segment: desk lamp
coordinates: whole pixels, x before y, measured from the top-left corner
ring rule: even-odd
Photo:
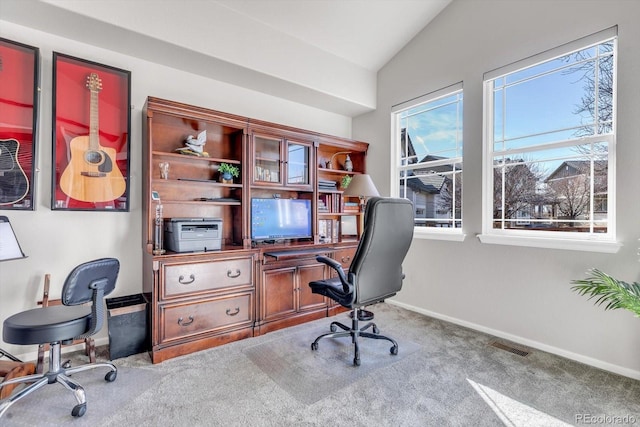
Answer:
[[[360,200],[360,211],[364,213],[364,209],[366,201],[365,198],[370,197],[379,196],[379,193],[369,174],[355,174],[343,194],[345,196],[357,196]]]
[[[359,198],[359,210],[361,214],[358,226],[358,236],[360,236],[364,229],[364,215],[366,204],[366,198],[380,195],[371,178],[369,174],[355,174],[347,187],[342,194],[345,196],[353,196]]]
[[[26,258],[25,254],[22,251],[8,218],[5,216],[0,216],[0,262],[5,261]],[[20,360],[9,353],[0,348],[0,357],[6,357],[15,362],[21,362]]]

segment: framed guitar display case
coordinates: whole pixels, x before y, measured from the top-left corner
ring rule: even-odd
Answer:
[[[129,148],[130,126],[130,72],[112,67],[53,52],[53,109],[52,192],[51,209],[129,211]]]
[[[25,210],[34,210],[35,204],[36,140],[38,111],[39,48],[0,38],[0,209]]]

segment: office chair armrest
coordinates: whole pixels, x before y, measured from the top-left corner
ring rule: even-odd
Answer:
[[[344,287],[345,291],[347,291],[352,287],[348,281],[341,263],[331,258],[320,255],[316,256],[316,260],[327,265],[336,271]]]

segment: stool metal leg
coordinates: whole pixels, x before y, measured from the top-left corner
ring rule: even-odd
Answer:
[[[29,380],[29,377],[39,377],[38,381],[15,393],[10,396],[4,400],[0,402],[0,418],[8,410],[11,405],[19,400],[35,391],[40,388],[49,383],[48,378],[41,375],[32,375],[27,377],[17,378],[14,380],[24,380],[22,381],[10,381],[11,383],[24,382]]]

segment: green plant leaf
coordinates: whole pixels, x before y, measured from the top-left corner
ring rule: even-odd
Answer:
[[[220,163],[218,170],[221,173],[229,173],[234,177],[238,177],[239,175],[239,167],[225,163]]]
[[[588,300],[595,299],[594,305],[604,305],[605,310],[610,310],[622,308],[630,311],[634,313],[636,317],[640,317],[640,284],[636,282],[630,284],[616,279],[605,273],[597,269],[593,269],[588,272],[588,276],[584,279],[575,280],[570,283],[575,284],[571,289],[584,296],[588,296]]]

